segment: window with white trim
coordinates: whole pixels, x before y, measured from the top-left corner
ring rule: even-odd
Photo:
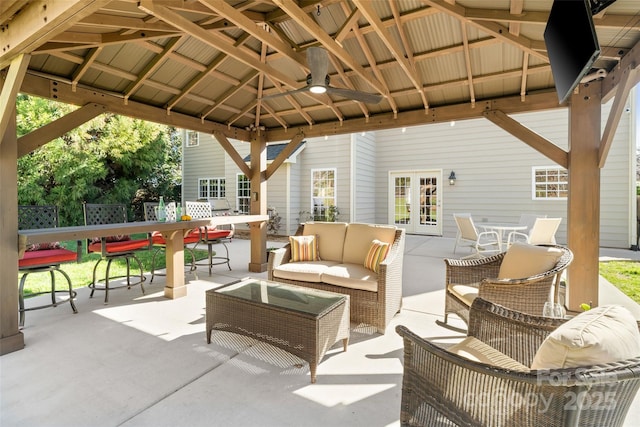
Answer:
[[[221,198],[226,198],[226,182],[225,178],[200,178],[198,181],[198,198],[207,200]]]
[[[240,214],[250,214],[250,194],[251,190],[250,185],[250,180],[245,174],[239,173],[237,176],[236,203],[237,209]]]
[[[312,187],[311,196],[311,210],[314,221],[323,221],[330,220],[329,216],[336,207],[336,169],[316,169],[311,171],[311,183]]]
[[[191,130],[187,130],[186,133],[186,147],[191,147],[198,146],[199,144],[199,132]]]
[[[532,195],[534,200],[565,199],[568,197],[568,173],[567,169],[560,167],[534,167],[532,170],[533,184]]]

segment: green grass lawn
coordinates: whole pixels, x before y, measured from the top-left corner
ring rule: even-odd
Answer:
[[[66,263],[62,267],[66,273],[70,276],[72,284],[74,288],[79,288],[87,286],[92,280],[93,269],[96,262],[100,259],[100,255],[94,254],[88,254],[83,250],[80,262],[76,263]],[[24,292],[26,297],[37,292],[46,291],[50,289],[50,279],[48,274],[39,273],[37,274],[30,274],[26,279]],[[151,272],[152,258],[156,248],[149,250],[145,250],[136,252],[136,256],[141,262],[145,272]],[[126,274],[126,263],[124,259],[113,260],[111,267],[111,276],[121,276]],[[164,251],[161,251],[156,257],[156,271],[166,267]],[[97,272],[97,278],[104,277],[107,261],[100,262]],[[66,280],[58,273],[56,273],[56,283],[64,290],[66,286]],[[207,250],[195,250],[196,260],[201,260],[207,257]],[[75,242],[63,242],[63,246],[71,250],[76,250],[76,246]],[[191,264],[191,257],[189,252],[185,251],[185,265]],[[132,267],[134,274],[137,269],[137,265],[133,262]],[[19,275],[19,280],[22,275]]]
[[[632,299],[638,303],[640,303],[640,262],[636,261],[607,261],[605,262],[600,262],[600,275],[615,286]]]

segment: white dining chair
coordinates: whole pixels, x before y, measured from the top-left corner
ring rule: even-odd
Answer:
[[[472,249],[472,254],[463,258],[482,257],[488,253],[499,253],[501,249],[500,235],[495,230],[481,232],[479,233],[469,213],[459,213],[454,215],[458,231],[454,248],[454,254],[459,244],[465,244]]]
[[[514,231],[509,234],[507,243],[509,247],[516,242],[525,242],[534,245],[552,245],[556,244],[555,235],[561,223],[562,218],[548,218],[537,218],[534,224],[528,233],[523,233]]]
[[[523,225],[527,227],[526,230],[524,230],[523,234],[527,234],[532,228],[537,218],[546,218],[547,216],[548,215],[536,214],[524,213],[523,215],[522,213],[518,222],[519,225]]]

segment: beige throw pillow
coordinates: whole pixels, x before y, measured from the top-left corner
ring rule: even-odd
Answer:
[[[561,257],[562,253],[561,249],[550,247],[536,246],[519,242],[513,244],[507,251],[502,261],[497,279],[517,279],[524,278],[540,274],[552,269]]]
[[[640,336],[636,320],[630,311],[620,305],[606,305],[581,313],[559,327],[548,336],[538,350],[532,363],[531,370],[566,368],[585,366],[614,362],[640,356]]]
[[[371,244],[368,252],[366,257],[364,261],[364,267],[377,273],[379,272],[379,268],[380,264],[385,258],[388,252],[389,244],[378,240],[374,239]]]

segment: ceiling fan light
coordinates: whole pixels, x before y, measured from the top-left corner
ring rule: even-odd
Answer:
[[[326,92],[327,90],[328,89],[324,86],[316,85],[318,86],[310,86],[309,91],[316,94],[322,94]]]

